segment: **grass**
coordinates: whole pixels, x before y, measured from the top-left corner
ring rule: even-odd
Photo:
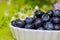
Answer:
[[[13,15],[12,13],[13,13],[12,9],[13,11],[13,7],[11,6],[7,6],[6,2],[2,1],[4,2],[0,2],[0,40],[15,40],[12,35],[10,30],[9,25],[10,20]],[[4,15],[4,10],[8,10],[9,11],[9,15],[7,16]]]
[[[14,40],[14,39],[10,31],[10,28],[8,27],[2,27],[4,28],[0,28],[0,40]]]

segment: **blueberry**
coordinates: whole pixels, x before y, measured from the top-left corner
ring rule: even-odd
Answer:
[[[43,21],[41,19],[37,18],[34,23],[35,23],[35,26],[38,27],[42,25]]]
[[[25,21],[28,25],[29,24],[33,23],[34,19],[33,17],[27,17]]]
[[[24,26],[26,27],[24,28],[29,29],[34,29],[35,26],[32,24],[28,24]]]
[[[44,28],[42,27],[40,27],[36,30],[44,30]]]
[[[48,14],[43,14],[41,18],[43,21],[49,21],[50,17]]]
[[[39,18],[43,15],[43,12],[39,10],[36,10],[35,15],[38,19]]]
[[[25,26],[25,22],[22,20],[16,20],[16,26],[22,28]]]
[[[45,26],[44,24],[45,29],[49,30],[53,30],[54,28],[53,24],[50,22],[46,22]]]
[[[51,20],[52,23],[60,23],[60,18],[56,17],[53,17]]]
[[[11,23],[11,25],[15,26],[16,28],[16,21],[14,19]]]
[[[54,13],[55,18],[56,17],[60,17],[60,10],[55,10]]]
[[[52,10],[48,10],[47,14],[51,17],[53,16],[54,12]]]
[[[54,26],[55,30],[60,30],[60,24],[55,24]]]

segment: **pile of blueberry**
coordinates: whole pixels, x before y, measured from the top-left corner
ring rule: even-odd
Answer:
[[[60,30],[60,10],[53,10],[55,11],[49,10],[45,13],[40,10],[36,10],[35,13],[34,17],[26,17],[26,19],[24,20],[19,20],[21,19],[15,20],[14,19],[11,23],[13,26],[21,28],[29,29],[42,30]]]

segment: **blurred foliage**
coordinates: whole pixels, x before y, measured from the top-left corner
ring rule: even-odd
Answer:
[[[54,5],[56,2],[56,0],[0,0],[0,40],[14,40],[11,35],[9,27],[8,27],[12,16],[18,17],[17,14],[18,16],[17,12],[21,12],[19,11],[26,13],[26,10],[27,12],[29,8],[32,8],[33,11],[36,5],[39,6],[40,10],[44,11],[45,13],[46,11],[51,9],[52,11],[54,9]],[[7,13],[6,15],[4,11],[7,11]],[[7,16],[7,14],[8,14],[8,15]]]
[[[32,7],[34,10],[34,8],[37,4],[40,8],[44,5],[48,5],[47,6],[53,7],[53,6],[56,2],[56,0],[12,0],[12,4],[14,4],[19,12],[21,7],[23,8],[27,8]]]

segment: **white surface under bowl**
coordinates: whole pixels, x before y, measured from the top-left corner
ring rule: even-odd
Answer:
[[[47,30],[34,30],[21,28],[15,27],[10,24],[10,28],[13,36],[16,40],[60,40],[60,31],[55,31],[49,30],[51,31]]]

